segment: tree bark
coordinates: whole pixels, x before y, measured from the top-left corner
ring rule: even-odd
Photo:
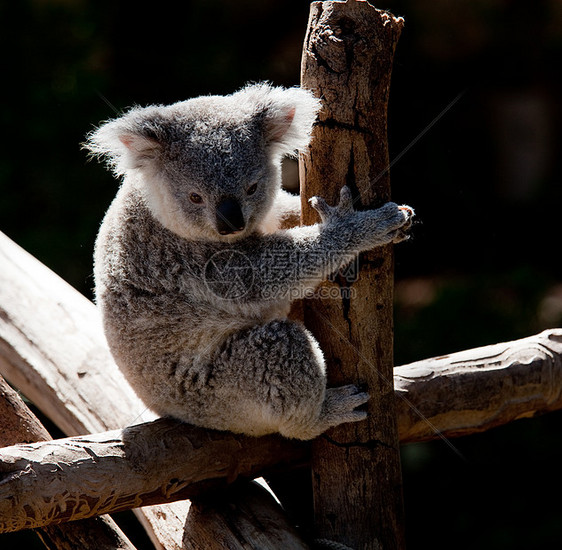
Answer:
[[[200,496],[209,491],[223,489],[238,479],[250,480],[265,472],[304,462],[309,452],[306,444],[288,441],[278,436],[254,438],[196,428],[171,419],[160,419],[152,422],[119,430],[46,442],[8,447],[0,451],[0,533],[87,518],[105,513]]]
[[[394,379],[396,390],[399,433],[401,442],[417,442],[443,437],[454,437],[478,433],[516,420],[562,409],[562,329],[552,329],[524,339],[482,347],[414,363],[394,369]]]
[[[5,530],[126,509],[151,502],[168,502],[223,487],[238,477],[252,477],[277,466],[296,466],[309,460],[308,445],[276,437],[264,438],[244,438],[230,434],[203,430],[169,420],[160,420],[120,431],[27,445],[19,445],[0,450],[0,522]],[[517,419],[562,408],[562,329],[555,329],[522,340],[475,349],[396,368],[399,428],[403,443],[473,433]],[[219,506],[215,511],[218,517],[210,518],[210,500],[206,500],[205,518],[197,511],[194,519],[188,517],[187,525],[195,525],[199,520],[218,525],[231,525]],[[33,509],[33,518],[27,518]]]
[[[393,385],[393,341],[392,337],[393,267],[392,247],[388,246],[360,256],[360,277],[354,281],[340,274],[336,283],[326,284],[323,294],[332,297],[339,287],[341,299],[316,299],[305,303],[305,322],[319,341],[328,362],[329,384],[333,386],[354,383],[366,388],[371,396],[368,406],[369,417],[366,421],[336,427],[314,442],[312,457],[315,529],[317,537],[339,542],[355,549],[396,549],[404,546],[401,471]],[[323,107],[314,130],[309,153],[301,159],[301,188],[304,225],[318,220],[307,202],[312,195],[320,195],[335,205],[342,185],[351,187],[357,207],[378,207],[390,199],[387,139],[387,105],[393,54],[404,21],[375,8],[366,2],[350,0],[345,2],[328,1],[312,3],[302,59],[301,84],[323,99]]]
[[[262,550],[305,550],[309,548],[300,538],[295,529],[288,523],[284,512],[278,503],[268,491],[253,481],[252,483],[217,494],[212,494],[202,499],[194,500],[186,524],[184,535],[184,549],[189,550],[245,550],[249,548],[258,548]],[[232,524],[236,526],[236,537],[233,536]]]
[[[46,526],[36,532],[47,548],[62,550],[74,550],[78,548],[85,550],[134,550],[134,546],[110,517],[104,516],[78,522],[56,526],[52,525]],[[46,441],[51,439],[48,432],[15,391],[0,377],[0,446],[7,446],[22,442],[28,443],[39,441]]]

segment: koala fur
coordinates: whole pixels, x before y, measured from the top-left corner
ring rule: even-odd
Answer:
[[[305,295],[362,251],[406,238],[404,231],[410,226],[413,210],[390,203],[377,210],[354,212],[349,189],[343,188],[339,205],[331,207],[318,197],[311,202],[323,221],[313,226],[280,229],[283,221],[299,212],[299,199],[281,189],[280,163],[283,157],[306,148],[320,103],[310,92],[298,88],[286,89],[257,83],[228,96],[204,96],[166,106],[135,107],[119,118],[105,123],[89,135],[87,146],[91,152],[106,159],[123,183],[100,228],[95,251],[96,302],[101,310],[105,332],[113,356],[140,397],[152,410],[199,426],[257,436],[277,432],[289,438],[310,439],[337,424],[365,419],[366,413],[355,409],[369,399],[353,385],[327,389],[324,357],[316,341],[301,324],[287,319],[291,300]]]

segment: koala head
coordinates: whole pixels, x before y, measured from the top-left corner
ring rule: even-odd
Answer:
[[[286,89],[257,83],[228,96],[204,96],[166,106],[135,107],[119,118],[107,122],[89,135],[86,146],[93,154],[105,157],[117,175],[130,179],[141,190],[153,215],[168,229],[187,239],[230,240],[243,237],[257,230],[271,208],[281,183],[280,166],[283,157],[308,146],[311,130],[321,103],[310,92],[297,88]]]

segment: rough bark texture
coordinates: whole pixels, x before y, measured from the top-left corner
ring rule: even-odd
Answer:
[[[361,256],[359,280],[352,282],[341,276],[337,282],[342,292],[342,299],[316,299],[305,304],[305,323],[319,340],[328,362],[330,386],[353,383],[366,387],[371,395],[368,421],[336,427],[314,443],[312,459],[315,527],[318,537],[343,543],[355,549],[403,548],[403,512],[399,450],[392,378],[393,359],[392,320],[393,283],[393,259],[391,247],[385,247]],[[315,128],[309,154],[301,159],[301,192],[303,199],[303,224],[318,221],[307,201],[312,195],[321,195],[333,204],[337,203],[340,188],[347,184],[354,194],[356,207],[376,207],[390,200],[387,140],[387,104],[393,55],[403,22],[365,2],[350,0],[346,2],[325,1],[312,3],[302,62],[301,84],[323,99],[324,105]]]
[[[98,517],[87,520],[58,526],[51,525],[35,531],[47,548],[62,550],[74,550],[78,548],[85,550],[134,550],[134,546],[110,517]],[[29,443],[39,441],[46,441],[51,439],[48,432],[15,391],[0,377],[0,446],[6,446],[18,443]]]
[[[0,453],[0,532],[39,527],[48,524],[83,519],[113,511],[118,511],[199,496],[210,490],[224,489],[238,479],[250,480],[270,470],[283,469],[287,464],[302,463],[308,456],[307,444],[290,442],[278,436],[254,438],[200,429],[169,419],[160,419],[153,422],[103,433],[32,444],[16,445],[2,449]]]
[[[534,336],[510,342],[496,344],[417,362],[394,369],[400,441],[413,442],[434,439],[441,436],[453,437],[481,432],[517,419],[531,417],[562,408],[562,329],[551,329]]]
[[[19,445],[0,450],[0,523],[5,531],[52,521],[60,521],[129,508],[149,502],[163,502],[195,495],[202,495],[204,491],[222,487],[238,477],[251,477],[268,468],[285,464],[296,465],[308,459],[307,446],[279,438],[240,438],[234,435],[202,430],[169,420],[160,420],[124,430],[30,445]],[[397,387],[400,433],[403,442],[474,433],[514,420],[562,408],[562,329],[555,329],[525,339],[475,349],[396,368],[395,377]],[[202,529],[198,522],[215,526],[234,525],[232,511],[223,516],[225,509],[215,494],[195,506],[194,517],[188,516],[187,524]],[[238,540],[222,530],[220,536],[228,540]],[[234,491],[229,498],[240,499],[240,493]],[[260,530],[259,522],[247,528]],[[253,495],[251,491],[248,504],[252,509]],[[240,524],[232,532],[240,533]]]
[[[241,488],[236,487],[226,492],[221,492],[193,502],[186,524],[184,535],[184,549],[189,550],[245,550],[251,548],[262,550],[305,550],[309,548],[299,537],[295,529],[288,524],[284,512],[271,494],[257,483],[253,482]],[[231,526],[236,526],[235,531]],[[235,532],[236,536],[231,535]]]
[[[0,376],[0,447],[12,445],[18,443],[29,443],[51,439],[50,435],[46,429],[25,404],[17,392],[8,385],[2,376]]]

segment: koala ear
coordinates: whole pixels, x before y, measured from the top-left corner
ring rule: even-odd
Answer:
[[[266,83],[260,84],[250,85],[233,95],[237,105],[246,104],[262,124],[265,140],[274,153],[281,155],[291,155],[298,151],[303,150],[308,146],[313,125],[322,103],[310,91],[299,88],[291,88],[273,87]]]
[[[155,130],[156,126],[154,118],[154,108],[134,108],[122,117],[106,122],[88,135],[84,147],[96,156],[105,158],[117,175],[122,175],[129,170],[146,168],[152,165],[158,159],[162,149],[162,141]]]
[[[282,155],[293,155],[297,152],[304,150],[309,145],[312,129],[318,112],[321,106],[320,100],[314,97],[311,91],[298,88],[285,89],[281,88],[270,88],[269,100],[264,107],[264,128],[266,140],[275,151]]]

